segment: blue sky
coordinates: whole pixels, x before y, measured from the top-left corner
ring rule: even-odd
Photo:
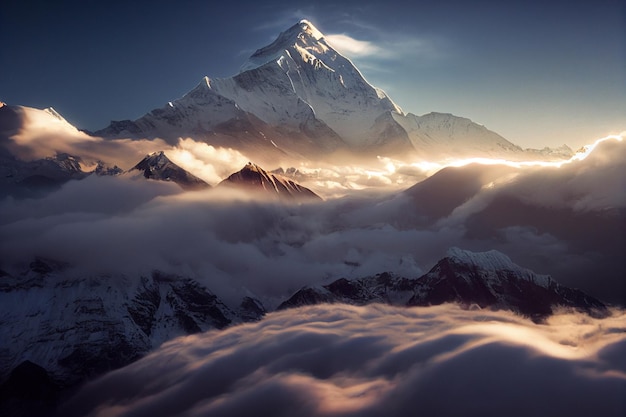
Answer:
[[[407,112],[422,114],[432,111],[447,112],[470,118],[522,146],[539,147],[569,144],[575,148],[602,136],[626,130],[626,7],[622,0],[532,2],[524,1],[419,1],[409,4],[393,1],[294,2],[290,1],[257,2],[228,1],[217,6],[205,1],[171,1],[133,2],[4,0],[0,5],[0,100],[12,104],[39,107],[52,106],[78,127],[94,130],[106,126],[110,120],[132,119],[183,95],[197,84],[203,76],[225,77],[235,74],[252,51],[271,42],[278,33],[305,17],[313,22],[347,56],[352,59],[371,83],[382,88]]]

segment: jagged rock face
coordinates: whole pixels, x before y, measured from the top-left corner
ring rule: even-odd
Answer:
[[[169,181],[174,182],[186,190],[195,190],[199,189],[210,188],[209,184],[180,167],[168,159],[162,150],[148,155],[128,172],[141,171],[144,177],[148,179],[163,181]]]
[[[158,272],[138,278],[119,276],[68,277],[68,265],[44,259],[36,259],[27,270],[15,276],[3,271],[0,296],[0,382],[6,379],[12,370],[27,359],[44,368],[56,384],[67,386],[133,362],[164,342],[178,336],[214,329],[221,329],[234,323],[257,320],[265,314],[265,309],[259,301],[246,296],[239,307],[229,308],[213,293],[192,279]]]
[[[219,184],[219,186],[241,188],[284,201],[321,201],[320,197],[308,188],[302,186],[290,179],[266,171],[260,167],[249,162],[243,169],[231,175]]]
[[[243,299],[237,311],[242,320],[246,322],[250,322],[257,321],[263,318],[267,311],[260,301],[251,297],[247,296],[243,298]]]
[[[539,281],[532,279],[522,279],[517,272],[507,269],[488,271],[475,265],[470,265],[447,258],[438,263],[430,272],[421,278],[416,293],[406,305],[419,306],[435,305],[450,302],[458,303],[467,306],[476,305],[482,308],[491,307],[491,308],[512,310],[529,317],[540,319],[553,313],[553,309],[558,306],[572,307],[592,313],[604,310],[604,304],[580,291],[564,287],[550,279],[542,280],[546,277],[535,276]]]
[[[337,302],[361,305],[374,302],[397,305],[418,306],[435,305],[445,303],[459,303],[466,306],[475,305],[479,307],[511,310],[526,316],[539,320],[553,313],[553,309],[560,306],[574,308],[595,315],[606,315],[606,306],[600,301],[577,290],[564,287],[545,275],[541,275],[515,265],[507,256],[495,251],[475,253],[452,248],[447,257],[440,261],[425,275],[416,279],[408,279],[385,273],[370,277],[354,280],[340,279],[326,286],[303,288],[278,307],[282,309],[306,305]]]

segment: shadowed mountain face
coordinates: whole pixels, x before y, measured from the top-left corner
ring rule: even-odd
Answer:
[[[321,201],[322,199],[309,189],[300,185],[292,180],[266,171],[253,163],[249,163],[241,170],[231,175],[218,185],[222,187],[229,187],[238,188],[274,198],[284,201]]]
[[[407,189],[404,193],[414,201],[417,215],[422,217],[422,221],[426,223],[433,222],[450,215],[452,211],[466,202],[479,193],[485,185],[516,171],[514,168],[502,165],[490,165],[472,164],[462,167],[451,167],[445,168],[423,181]]]

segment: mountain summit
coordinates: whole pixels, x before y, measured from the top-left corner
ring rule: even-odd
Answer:
[[[370,85],[351,61],[342,55],[329,44],[322,33],[306,19],[300,22],[280,34],[273,43],[256,51],[242,68],[241,74],[252,71],[262,75],[269,71],[279,73],[289,81],[295,94],[313,110],[316,117],[324,122],[352,146],[363,146],[364,138],[373,121],[381,114],[389,111],[399,114],[403,114],[401,109],[381,90]]]
[[[329,48],[324,39],[324,35],[307,20],[303,18],[299,23],[294,25],[286,31],[280,33],[278,37],[270,44],[257,50],[241,68],[240,72],[244,72],[248,70],[256,68],[268,62],[278,60],[286,50],[292,49],[297,45],[298,48],[305,49],[319,53],[328,50]]]
[[[309,20],[302,20],[283,32],[270,44],[255,51],[233,77],[223,79],[204,77],[196,87],[184,96],[148,113],[135,121],[128,120],[112,122],[110,126],[95,133],[100,136],[119,137],[160,137],[175,143],[179,137],[190,137],[218,146],[234,148],[256,160],[273,161],[277,158],[287,157],[318,159],[337,152],[361,155],[385,155],[411,159],[418,156],[428,160],[452,157],[493,157],[511,159],[525,159],[524,151],[497,134],[467,119],[448,114],[433,113],[422,116],[405,113],[384,91],[371,85],[350,60],[337,51],[320,31]]]
[[[248,162],[241,170],[231,175],[220,183],[218,186],[244,189],[250,192],[278,199],[282,201],[301,202],[313,202],[322,200],[319,196],[309,189],[287,178],[268,172],[255,164]]]

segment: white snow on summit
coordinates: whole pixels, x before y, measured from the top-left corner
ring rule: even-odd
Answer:
[[[281,79],[286,76],[288,80],[287,88],[313,110],[315,117],[323,121],[351,145],[367,145],[367,134],[375,119],[386,111],[403,114],[402,110],[381,90],[370,85],[352,62],[334,49],[326,40],[323,34],[307,20],[303,20],[279,35],[273,43],[256,51],[242,67],[240,74],[233,79],[242,78],[244,74],[252,72],[265,75],[272,79]],[[276,97],[267,103],[274,113],[289,114],[290,107],[281,107],[281,97]],[[253,109],[236,100],[243,108],[256,114],[257,107]]]

